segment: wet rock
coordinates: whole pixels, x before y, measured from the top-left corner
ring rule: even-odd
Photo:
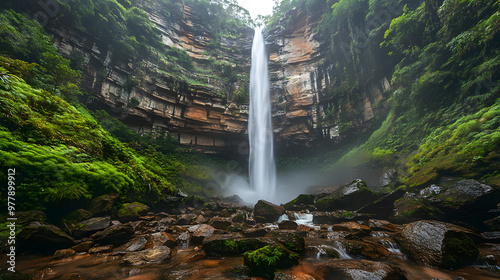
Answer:
[[[150,235],[149,239],[145,245],[146,249],[153,249],[158,248],[164,246],[166,246],[170,248],[177,246],[177,242],[171,234],[164,232],[158,232]]]
[[[114,205],[117,201],[120,195],[116,194],[106,194],[95,198],[91,200],[88,211],[91,213],[95,216],[108,215],[112,214],[112,212]]]
[[[270,239],[276,242],[280,243],[286,247],[287,249],[300,254],[304,251],[305,245],[305,241],[303,237],[297,233],[293,231],[289,231],[275,230],[277,231],[272,231],[267,233],[265,237]]]
[[[60,249],[62,250],[57,250],[54,254],[54,258],[57,259],[61,259],[66,258],[72,256],[76,254],[76,251],[72,249]]]
[[[331,211],[343,209],[344,210],[356,210],[380,198],[380,196],[376,194],[370,189],[366,185],[364,181],[358,179],[354,181],[348,185],[342,186],[336,190],[329,194],[323,197],[318,199],[314,204],[318,210],[323,211]]]
[[[315,196],[311,194],[300,194],[298,197],[291,201],[283,205],[283,208],[287,210],[291,210],[296,211],[304,210],[314,208],[315,198]]]
[[[244,205],[245,203],[245,202],[242,198],[237,195],[232,195],[234,196],[224,197],[223,200],[225,202],[235,204]]]
[[[37,210],[30,210],[32,211],[20,212],[16,212],[15,218],[16,217],[17,218],[16,222],[16,226],[18,226],[18,228],[29,225],[30,223],[35,222],[42,222],[42,223],[46,222],[47,218],[45,213],[41,211]]]
[[[88,241],[84,241],[70,248],[78,252],[86,252],[90,250],[94,245],[94,242],[90,240],[86,240]]]
[[[438,266],[446,268],[454,268],[462,266],[473,261],[477,258],[479,251],[473,241],[468,235],[473,233],[469,230],[452,224],[435,221],[418,221],[405,226],[395,237],[401,246],[418,262],[427,265]]]
[[[261,227],[257,228],[249,228],[243,229],[243,231],[242,232],[245,237],[264,237],[269,231],[269,229],[264,227]]]
[[[370,227],[363,225],[360,224],[356,222],[343,222],[345,223],[336,224],[332,226],[332,230],[335,231],[342,231],[347,232],[352,235],[360,237],[364,236],[369,235],[370,231],[371,231]]]
[[[394,210],[393,215],[390,220],[399,223],[406,223],[413,222],[419,220],[431,219],[434,217],[441,219],[444,217],[444,213],[441,210],[434,206],[428,201],[419,197],[416,193],[411,193],[407,192],[399,199],[395,200],[394,205]]]
[[[144,249],[147,241],[145,237],[143,236],[141,236],[134,241],[132,243],[128,245],[126,251],[128,252],[132,252],[139,251]]]
[[[66,215],[63,219],[64,223],[69,227],[73,227],[73,228],[78,224],[86,220],[90,219],[93,215],[92,213],[84,209],[78,209]]]
[[[183,203],[188,207],[193,207],[197,209],[202,208],[205,203],[204,199],[202,197],[195,195],[191,195],[183,199]]]
[[[390,251],[389,251],[381,244],[367,241],[359,240],[346,240],[348,239],[342,241],[342,243],[345,247],[348,254],[352,256],[360,256],[374,260],[384,258],[390,255]]]
[[[126,253],[120,264],[129,265],[140,265],[158,263],[162,262],[166,259],[170,258],[171,254],[171,250],[168,247],[165,246],[154,249],[147,249],[142,251],[136,252]]]
[[[367,217],[366,214],[357,213],[352,211],[341,210],[337,210],[332,212],[312,212],[313,216],[313,224],[328,224],[330,225],[348,221],[352,221],[353,219],[360,220],[364,219],[368,219],[368,215]]]
[[[274,222],[278,220],[278,219],[281,215],[285,214],[285,209],[282,207],[271,203],[264,200],[260,200],[255,204],[254,209],[254,216],[257,222],[265,223],[270,222]]]
[[[117,245],[125,243],[132,238],[133,234],[134,234],[134,230],[132,226],[128,224],[122,224],[113,226],[107,228],[103,231],[98,232],[91,236],[97,243],[104,244],[113,244]]]
[[[268,245],[264,247],[251,252],[244,253],[244,264],[248,266],[250,270],[251,275],[265,277],[269,278],[273,278],[274,272],[278,269],[287,268],[298,264],[299,260],[299,256],[298,254],[288,250],[282,246],[277,244],[275,245]]]
[[[89,254],[93,254],[106,253],[111,252],[112,248],[113,250],[113,245],[104,245],[106,246],[102,246],[94,247],[89,250]]]
[[[215,228],[211,226],[206,224],[201,224],[193,233],[191,239],[194,244],[200,244],[202,243],[204,238],[208,236],[210,236],[214,234]]]
[[[210,219],[209,224],[210,225],[216,229],[226,230],[229,226],[233,223],[226,218],[222,217],[214,217]]]
[[[278,224],[280,230],[293,230],[297,229],[298,226],[296,222],[288,220],[284,220]]]
[[[190,236],[189,232],[185,232],[181,234],[180,234],[177,239],[178,244],[180,244],[184,246],[188,246],[191,239],[191,234]]]
[[[45,223],[39,222],[32,222],[21,231],[17,236],[20,240],[22,247],[28,250],[41,250],[54,251],[60,249],[71,247],[75,243],[73,239],[56,226]]]
[[[316,273],[325,280],[330,279],[357,280],[365,279],[382,280],[406,280],[406,277],[401,269],[392,265],[368,260],[342,259],[334,259],[321,264],[316,267]]]
[[[200,215],[193,221],[197,224],[202,224],[207,222],[209,220],[202,215]]]
[[[383,231],[396,232],[398,231],[397,227],[393,224],[389,222],[384,220],[371,219],[369,220],[368,221],[368,226],[374,231]]]
[[[236,223],[240,223],[244,221],[245,221],[246,218],[245,215],[240,213],[241,214],[237,214],[233,215],[232,220],[231,218],[232,222]]]
[[[203,248],[206,252],[211,253],[222,255],[234,255],[241,254],[247,251],[251,250],[255,250],[263,247],[268,245],[275,244],[275,242],[269,239],[263,238],[244,238],[241,234],[233,233],[234,234],[213,235],[204,239],[203,244]]]
[[[500,232],[498,231],[494,232],[485,232],[481,233],[481,237],[487,242],[494,243],[500,243]]]
[[[154,207],[155,212],[165,212],[172,213],[172,210],[181,208],[182,205],[183,207],[183,197],[171,196],[160,200]]]
[[[305,248],[305,252],[308,256],[317,258],[325,258],[323,257],[330,258],[339,258],[341,257],[338,251],[334,249],[334,247],[327,245],[320,245],[318,246],[309,246]]]
[[[69,273],[71,274],[66,274],[59,278],[57,279],[62,280],[79,280],[88,279],[86,278],[81,276],[80,274],[76,273]]]
[[[294,272],[287,272],[277,271],[274,276],[274,280],[314,280],[317,279],[308,274],[301,272],[296,273]]]
[[[490,230],[500,230],[500,216],[497,216],[497,217],[484,221],[483,224]]]
[[[193,218],[194,220],[197,216],[194,214],[181,214],[177,219],[176,225],[188,225],[192,224]]]
[[[86,237],[87,237],[101,230],[105,229],[111,225],[111,219],[108,215],[107,217],[97,217],[86,220],[81,222],[76,225],[74,230],[73,231],[73,235],[79,238]]]
[[[140,216],[146,215],[149,210],[149,207],[141,203],[137,202],[132,202],[134,203],[129,203],[123,204],[121,208],[118,211],[117,215],[120,222],[125,223],[131,221],[138,221]]]
[[[382,219],[386,219],[391,216],[394,210],[394,202],[402,197],[406,192],[404,189],[398,189],[388,194],[383,196],[375,201],[364,206],[357,210],[358,212],[374,214],[376,218]]]

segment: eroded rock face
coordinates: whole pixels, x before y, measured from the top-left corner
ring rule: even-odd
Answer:
[[[426,265],[437,266],[448,268],[455,268],[464,265],[473,261],[477,258],[479,251],[473,241],[468,235],[473,233],[469,230],[452,224],[435,221],[419,221],[406,225],[396,237],[397,240],[404,249],[418,262]]]

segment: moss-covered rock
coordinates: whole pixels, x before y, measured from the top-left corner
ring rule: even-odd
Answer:
[[[96,216],[107,215],[111,215],[114,207],[120,195],[113,193],[109,194],[107,194],[96,197],[92,199],[89,205],[88,211],[93,215]]]
[[[277,242],[283,245],[287,249],[297,253],[302,254],[304,250],[305,246],[305,241],[303,237],[296,232],[292,231],[276,230],[267,233],[265,237]]]
[[[122,222],[127,222],[137,220],[140,218],[138,217],[145,215],[149,211],[149,207],[141,203],[137,202],[132,202],[134,203],[127,203],[122,205],[122,206],[118,211],[117,216],[121,223]]]
[[[443,219],[444,213],[440,210],[428,202],[420,198],[417,194],[413,193],[405,193],[401,198],[397,199],[394,203],[394,211],[391,220],[398,223],[404,223],[413,222],[418,220],[429,219]]]
[[[128,224],[120,224],[118,225],[114,225],[109,227],[102,231],[100,231],[92,235],[91,238],[95,240],[98,244],[121,244],[125,243],[133,237],[134,231],[133,227]]]
[[[367,187],[365,182],[359,179],[354,181],[348,185],[342,186],[330,194],[318,199],[314,204],[316,208],[320,211],[331,211],[343,209],[344,210],[356,210],[380,198],[380,195],[375,193],[375,192]]]
[[[108,215],[107,217],[97,217],[86,220],[79,223],[74,226],[73,232],[72,232],[74,236],[79,238],[83,237],[87,237],[101,230],[105,229],[111,225],[111,219]]]
[[[295,253],[288,250],[280,245],[268,245],[264,247],[251,252],[244,253],[244,264],[248,266],[252,275],[257,276],[264,277],[272,279],[275,271],[277,269],[287,268],[298,264],[299,259],[299,255]]]
[[[311,194],[300,194],[298,197],[291,201],[283,205],[283,207],[287,210],[304,210],[309,208],[313,205],[314,205],[315,200],[315,196]]]
[[[203,248],[206,252],[213,253],[221,255],[237,255],[251,250],[255,250],[263,247],[268,245],[275,244],[275,242],[269,239],[263,238],[244,238],[239,234],[234,234],[214,235],[210,236],[206,238],[203,242]]]
[[[74,226],[81,222],[89,219],[92,217],[92,213],[84,209],[79,209],[74,211],[67,214],[63,219],[63,223],[64,223],[68,226]]]
[[[282,207],[269,202],[264,200],[260,200],[255,204],[254,209],[254,216],[257,222],[261,222],[264,223],[269,222],[273,222],[277,221],[280,216],[284,214],[285,214],[285,209]]]

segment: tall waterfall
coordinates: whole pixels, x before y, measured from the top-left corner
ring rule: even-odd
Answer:
[[[273,140],[273,133],[271,115],[271,101],[269,89],[268,64],[268,56],[266,52],[264,38],[260,29],[256,28],[252,48],[250,82],[250,98],[249,121],[248,129],[250,146],[249,167],[250,185],[260,198],[265,198],[270,199],[274,198],[276,190],[276,171],[274,159]]]

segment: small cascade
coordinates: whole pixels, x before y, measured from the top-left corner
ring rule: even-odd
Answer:
[[[289,218],[287,214],[284,214],[280,216],[278,220],[278,223],[283,222],[281,221],[289,220]]]
[[[393,254],[397,255],[404,256],[404,255],[401,251],[398,245],[394,242],[388,239],[381,239],[381,242],[383,246]]]
[[[345,247],[342,242],[338,241],[334,241],[336,242],[333,242],[332,248],[338,252],[340,257],[340,258],[345,259],[352,259],[352,258],[347,252]]]

